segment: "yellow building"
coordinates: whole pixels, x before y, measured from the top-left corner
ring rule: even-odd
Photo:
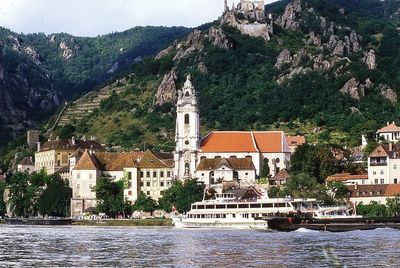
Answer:
[[[98,151],[104,151],[104,148],[96,141],[92,140],[88,141],[84,140],[75,140],[75,137],[70,139],[65,139],[49,141],[40,146],[38,146],[38,150],[35,154],[35,170],[39,171],[43,169],[49,174],[52,174],[63,168],[69,167],[69,159],[73,153],[79,149],[83,150]]]

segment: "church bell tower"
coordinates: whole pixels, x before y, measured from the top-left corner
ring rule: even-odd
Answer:
[[[199,121],[199,114],[196,93],[191,81],[190,75],[189,74],[182,90],[178,91],[177,109],[176,128],[176,133],[175,137],[176,147],[174,154],[175,164],[175,174],[177,179],[182,180],[191,178],[195,178],[195,172],[197,165],[197,158],[200,144]]]

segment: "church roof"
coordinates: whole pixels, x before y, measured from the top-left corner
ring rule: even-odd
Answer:
[[[280,131],[262,131],[258,132],[244,131],[215,131],[207,135],[201,142],[201,151],[204,153],[211,152],[215,153],[244,152],[252,153],[250,152],[273,153],[288,152],[289,150],[284,133]]]
[[[254,170],[255,168],[253,163],[251,159],[247,158],[216,158],[218,159],[212,158],[214,159],[202,159],[197,168],[198,171],[203,170],[214,170],[224,165],[234,170]]]

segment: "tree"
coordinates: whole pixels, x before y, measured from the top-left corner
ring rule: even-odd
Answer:
[[[316,179],[304,173],[299,173],[301,174],[292,175],[285,186],[284,190],[283,191],[284,196],[291,196],[295,198],[309,198],[316,197],[318,192],[320,191],[320,187]]]
[[[337,172],[338,172],[338,166],[334,156],[329,148],[325,146],[319,145],[302,145],[297,148],[291,159],[291,166],[290,171],[294,174],[304,173],[312,177],[316,178],[319,183],[323,183],[325,181],[326,177]]]
[[[111,181],[110,177],[105,176],[101,176],[97,181],[93,191],[95,191],[97,200],[98,200],[96,209],[98,213],[104,213],[110,217],[114,218],[118,215],[122,213],[129,214],[131,210],[129,205],[125,202],[123,194],[123,181],[113,182]]]
[[[371,201],[370,204],[366,205],[365,205],[360,204],[356,206],[357,214],[367,217],[385,217],[388,215],[386,206],[375,201]]]
[[[263,178],[265,178],[269,177],[270,173],[269,163],[267,162],[269,162],[268,159],[264,159],[263,164],[263,169],[262,167],[261,175],[259,175]]]
[[[163,192],[163,197],[159,201],[160,208],[167,212],[171,212],[174,206],[179,213],[183,213],[189,211],[192,203],[200,201],[203,199],[204,192],[205,186],[203,183],[199,183],[196,179],[186,180],[183,184],[181,181],[177,181],[168,189]]]
[[[46,184],[46,188],[41,195],[38,200],[38,208],[39,212],[43,215],[51,216],[68,217],[68,205],[72,196],[72,189],[68,186],[68,182],[64,181],[60,176],[56,175],[50,175],[47,183]]]
[[[387,198],[387,203],[386,201],[388,215],[391,216],[398,217],[400,214],[400,195],[397,195],[393,198]]]
[[[147,196],[142,192],[141,191],[138,198],[133,206],[133,210],[135,211],[139,211],[150,212],[152,216],[153,212],[157,209],[157,202],[149,196]]]
[[[16,216],[21,217],[27,217],[37,215],[38,209],[38,205],[37,207],[38,200],[42,193],[45,185],[46,175],[45,171],[40,171],[42,172],[30,174],[26,172],[24,173],[18,172],[11,176],[8,180],[10,192],[10,196],[9,203],[11,209]]]
[[[5,189],[6,189],[6,183],[4,182],[0,182],[0,216],[4,216],[6,213],[6,205],[3,198]]]

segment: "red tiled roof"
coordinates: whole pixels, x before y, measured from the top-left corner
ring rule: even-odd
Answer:
[[[143,152],[133,152],[117,153],[102,152],[94,154],[102,165],[104,171],[121,171],[125,168],[131,168],[138,167],[140,161],[143,156]]]
[[[394,122],[390,124],[389,124],[386,126],[382,128],[377,131],[378,135],[380,133],[400,132],[400,127],[398,127]]]
[[[368,179],[368,174],[364,174],[352,175],[349,173],[339,173],[332,175],[328,177],[327,176],[326,182],[337,181],[358,180],[364,180]]]
[[[214,153],[221,152],[219,153],[240,152],[249,152],[276,153],[289,151],[288,150],[283,132],[275,131],[254,132],[248,131],[216,131],[208,134],[201,142],[201,151],[205,153]]]
[[[140,161],[139,167],[142,168],[170,168],[174,166],[173,156],[171,154],[165,153],[157,153],[147,150],[144,154]]]
[[[102,170],[102,168],[101,164],[95,156],[86,151],[84,153],[74,168],[76,170]]]
[[[61,140],[56,140],[45,142],[41,147],[40,151],[57,150],[64,150],[75,151],[79,149],[92,149],[96,151],[105,151],[104,147],[100,145],[97,141],[89,140],[91,141],[77,140],[67,139],[63,139]]]
[[[306,141],[305,136],[297,135],[299,136],[286,136],[286,139],[288,146],[300,146],[306,144]]]
[[[376,185],[352,185],[348,186],[349,191],[350,190],[352,199],[353,198],[362,197],[393,197],[397,195],[400,195],[400,184],[378,184]]]
[[[385,157],[389,156],[388,152],[385,147],[386,146],[380,145],[379,144],[369,156],[370,157]]]

